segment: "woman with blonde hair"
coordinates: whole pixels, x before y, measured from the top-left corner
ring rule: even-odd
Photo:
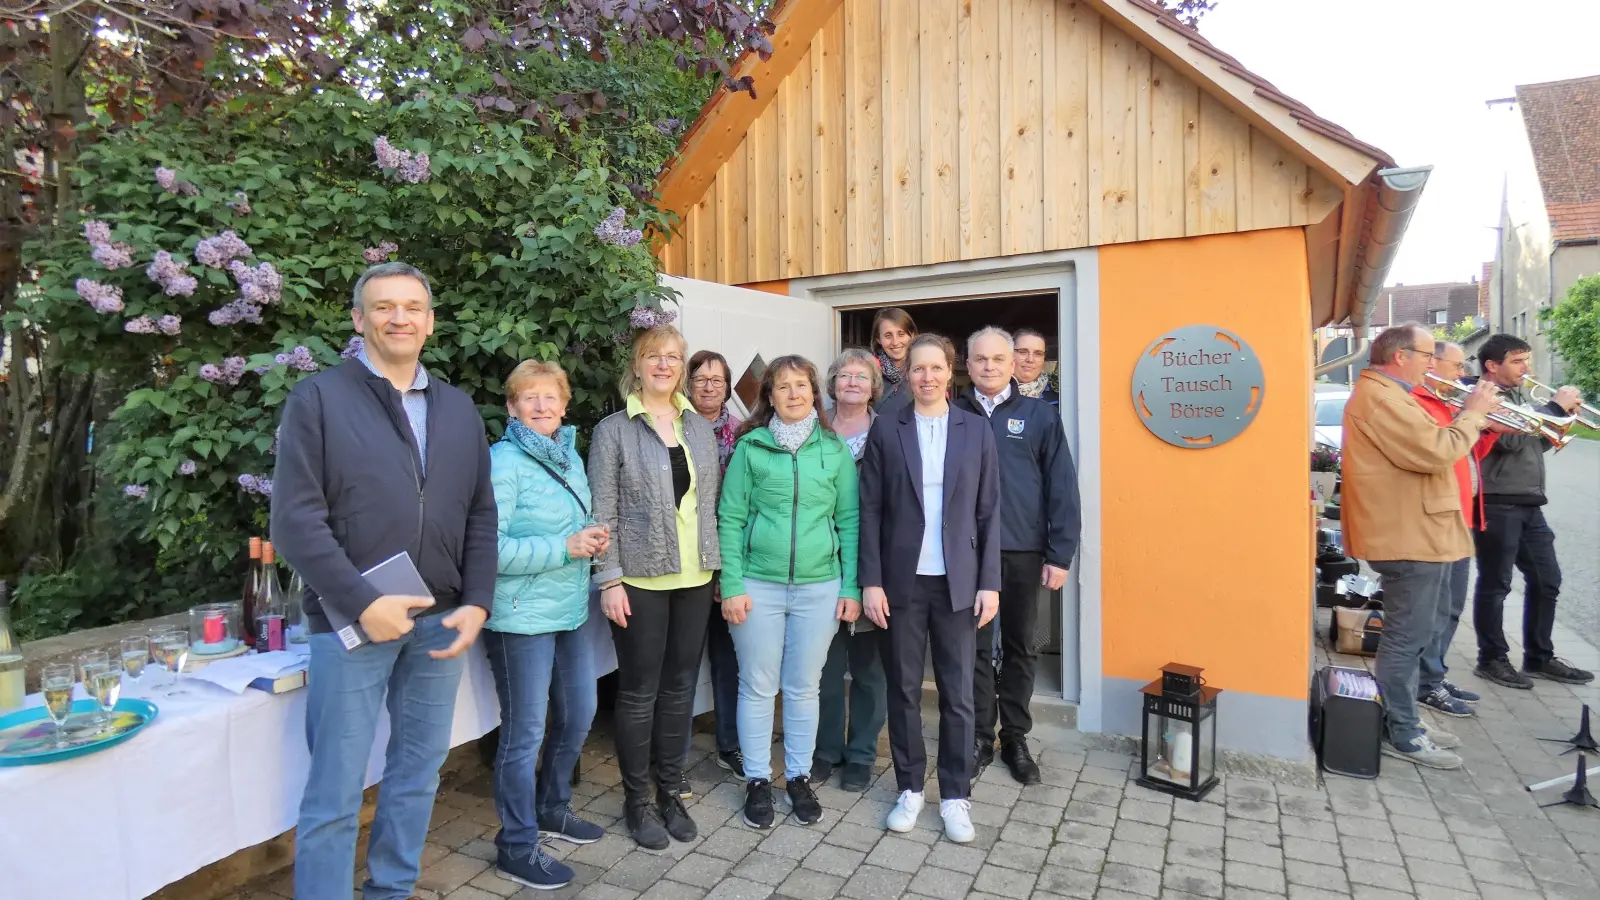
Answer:
[[[686,758],[694,692],[712,599],[712,574],[721,568],[716,513],[721,476],[713,427],[686,398],[686,344],[672,325],[657,325],[636,335],[629,365],[620,382],[626,409],[604,419],[595,429],[589,464],[597,522],[610,528],[611,542],[597,560],[595,579],[601,590],[601,609],[611,622],[619,669],[615,737],[625,796],[625,822],[633,838],[642,848],[665,849],[670,838],[687,843],[699,834],[679,795]],[[655,760],[657,784],[652,805],[648,771]]]
[[[821,820],[823,810],[810,784],[810,768],[816,740],[819,684],[830,641],[840,621],[854,622],[860,610],[856,579],[858,521],[856,465],[843,441],[825,427],[816,367],[801,356],[778,357],[765,371],[755,409],[744,423],[726,474],[720,510],[719,533],[722,549],[722,605],[739,657],[738,731],[748,785],[742,821],[760,830],[773,826],[771,746],[775,695],[782,689],[786,788],[795,822],[805,826]]]
[[[501,708],[500,745],[494,769],[494,796],[502,827],[495,839],[500,875],[538,889],[557,889],[571,882],[573,870],[540,849],[541,832],[580,845],[600,840],[605,830],[572,813],[570,780],[553,774],[573,772],[596,710],[595,663],[578,630],[588,617],[590,559],[609,547],[608,532],[590,517],[590,487],[576,447],[576,428],[562,423],[571,394],[567,376],[558,363],[531,361],[520,363],[506,380],[505,393],[509,416],[504,437],[491,448],[491,476],[498,513],[498,569],[493,606],[483,634]],[[543,743],[542,778],[534,765]],[[555,730],[546,735],[547,720]]]

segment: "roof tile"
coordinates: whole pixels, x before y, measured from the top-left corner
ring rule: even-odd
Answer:
[[[1547,212],[1555,240],[1600,236],[1600,75],[1555,82],[1518,86],[1515,92],[1529,138]]]

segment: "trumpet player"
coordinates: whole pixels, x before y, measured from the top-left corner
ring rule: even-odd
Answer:
[[[1479,572],[1475,590],[1473,615],[1478,644],[1478,675],[1508,688],[1531,689],[1534,677],[1570,684],[1588,684],[1595,676],[1556,657],[1551,638],[1562,577],[1555,550],[1555,537],[1541,510],[1546,502],[1544,453],[1553,447],[1545,437],[1516,433],[1501,433],[1482,462],[1484,529],[1473,532]],[[1484,380],[1497,386],[1507,401],[1525,406],[1524,383],[1529,374],[1531,346],[1513,335],[1495,334],[1488,339],[1478,353]],[[1511,665],[1503,623],[1504,600],[1511,588],[1513,569],[1521,570],[1525,580],[1523,616],[1523,659],[1521,672]],[[1567,417],[1577,409],[1582,399],[1576,388],[1562,387],[1538,413]]]
[[[1387,734],[1382,746],[1383,754],[1433,768],[1454,769],[1463,763],[1451,750],[1460,742],[1452,735],[1422,726],[1417,698],[1422,658],[1433,646],[1442,621],[1449,619],[1451,566],[1473,554],[1454,466],[1471,452],[1488,423],[1487,414],[1496,404],[1496,389],[1488,384],[1477,386],[1462,402],[1462,411],[1447,424],[1435,420],[1412,393],[1424,381],[1435,353],[1435,338],[1422,326],[1410,323],[1382,331],[1372,343],[1368,368],[1362,372],[1344,409],[1344,520],[1346,545],[1351,555],[1366,561],[1382,577],[1385,592],[1384,633],[1373,668],[1386,702]]]

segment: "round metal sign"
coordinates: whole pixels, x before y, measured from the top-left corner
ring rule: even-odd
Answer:
[[[1136,413],[1151,433],[1173,446],[1197,449],[1218,446],[1238,436],[1253,421],[1264,400],[1264,378],[1261,363],[1251,347],[1231,331],[1210,325],[1188,325],[1171,330],[1150,344],[1140,357],[1134,369],[1132,397]]]

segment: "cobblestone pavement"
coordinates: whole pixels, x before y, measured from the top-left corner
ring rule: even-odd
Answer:
[[[578,881],[559,892],[536,892],[500,878],[493,872],[495,817],[489,777],[481,771],[440,791],[418,894],[424,900],[492,900],[499,897],[598,900],[796,900],[924,898],[931,900],[1110,900],[1206,898],[1320,900],[1595,899],[1600,896],[1600,810],[1537,806],[1556,799],[1559,790],[1531,796],[1522,785],[1572,772],[1577,757],[1537,738],[1572,735],[1584,701],[1600,709],[1600,689],[1540,682],[1534,691],[1504,690],[1472,676],[1473,636],[1464,622],[1450,661],[1453,681],[1484,694],[1476,719],[1429,722],[1461,737],[1465,769],[1442,773],[1388,760],[1376,781],[1329,776],[1319,785],[1298,786],[1231,776],[1202,803],[1179,800],[1132,784],[1133,757],[1099,748],[1091,736],[1039,728],[1033,737],[1045,784],[1022,789],[997,762],[974,787],[972,813],[978,840],[966,847],[943,840],[931,779],[929,801],[915,831],[905,836],[886,833],[882,824],[895,799],[893,774],[884,771],[866,794],[845,793],[833,784],[818,790],[827,815],[811,828],[783,824],[765,833],[748,829],[737,817],[744,790],[712,761],[710,736],[696,735],[692,811],[701,839],[657,853],[636,849],[618,823],[623,801],[609,738],[598,728],[587,749],[573,805],[612,833],[590,847],[549,846],[577,871]],[[1564,626],[1557,626],[1557,651],[1580,666],[1597,667],[1600,652]],[[256,884],[233,900],[287,900],[292,893],[287,872]],[[1508,601],[1507,622],[1520,622],[1516,594]],[[1371,660],[1335,656],[1337,664],[1363,666]],[[1318,634],[1326,635],[1327,612],[1317,613]],[[1330,661],[1320,637],[1316,665]]]

